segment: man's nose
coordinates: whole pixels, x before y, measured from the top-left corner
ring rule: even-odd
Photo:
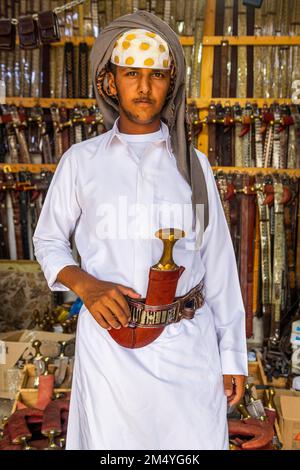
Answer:
[[[138,84],[138,89],[139,93],[147,94],[150,92],[151,88],[150,77],[147,75],[143,75],[145,76],[141,76],[139,81]]]

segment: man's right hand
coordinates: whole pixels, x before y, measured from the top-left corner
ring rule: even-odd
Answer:
[[[127,327],[131,314],[126,300],[124,296],[127,295],[137,299],[141,296],[130,288],[122,285],[106,281],[102,281],[95,279],[87,284],[84,289],[84,293],[81,297],[84,304],[100,326],[108,330],[112,328],[119,329],[122,327]]]

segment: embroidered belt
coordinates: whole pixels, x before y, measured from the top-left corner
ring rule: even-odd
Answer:
[[[196,309],[200,308],[204,303],[204,296],[203,292],[204,282],[202,279],[198,285],[193,288],[186,294],[176,298],[171,304],[156,306],[150,306],[145,304],[145,300],[134,300],[126,295],[126,297],[131,313],[131,320],[128,326],[133,328],[136,327],[141,327],[145,328],[150,327],[159,327],[173,323],[179,322],[182,319],[193,319]]]

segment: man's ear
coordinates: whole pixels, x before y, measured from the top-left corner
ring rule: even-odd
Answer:
[[[117,91],[115,82],[115,78],[114,74],[110,71],[108,73],[108,82],[107,80],[108,86],[108,94],[111,96],[115,96],[117,95]]]

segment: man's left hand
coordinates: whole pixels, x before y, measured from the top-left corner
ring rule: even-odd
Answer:
[[[246,377],[242,375],[223,375],[224,386],[224,390],[225,394],[227,397],[227,402],[229,406],[235,405],[236,404],[240,401],[243,396],[244,392],[244,388],[246,380]]]

